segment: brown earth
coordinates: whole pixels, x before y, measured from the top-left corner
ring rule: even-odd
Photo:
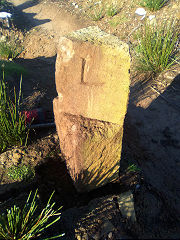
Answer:
[[[56,200],[61,202],[66,208],[84,205],[93,198],[132,189],[134,196],[137,225],[128,232],[132,237],[147,238],[180,238],[179,226],[180,216],[180,190],[179,186],[180,178],[180,114],[179,96],[180,90],[179,65],[161,74],[153,79],[145,74],[139,74],[131,70],[131,94],[124,129],[123,149],[119,181],[97,191],[82,195],[77,194],[72,184],[61,156],[56,149],[59,149],[57,137],[55,130],[36,130],[32,137],[32,144],[26,149],[27,153],[23,155],[24,162],[36,167],[36,183],[29,184],[14,183],[7,178],[5,171],[15,162],[5,160],[6,166],[0,164],[1,174],[0,203],[5,204],[11,196],[18,197],[22,191],[27,192],[38,185],[42,199],[47,199],[51,190],[56,189]],[[91,20],[89,9],[89,2],[93,5],[93,1],[76,0],[78,9],[72,5],[73,1],[42,1],[10,0],[14,5],[14,17],[17,26],[26,32],[24,43],[25,49],[16,61],[28,69],[28,74],[23,77],[23,93],[26,100],[26,108],[30,109],[40,107],[47,111],[52,112],[52,100],[57,96],[54,76],[55,70],[56,48],[59,37],[71,31],[92,25],[98,25],[101,29],[116,35],[129,44],[131,51],[133,40],[131,32],[140,25],[140,20],[134,13],[139,4],[135,1],[121,1],[121,8],[119,13],[112,18],[106,16],[97,22]],[[170,0],[163,8],[155,13],[157,20],[163,21],[171,16],[179,18],[179,0]],[[124,171],[133,162],[141,168],[141,174]],[[73,239],[72,236],[66,239]],[[153,14],[148,11],[148,15]],[[139,184],[140,188],[135,187]]]

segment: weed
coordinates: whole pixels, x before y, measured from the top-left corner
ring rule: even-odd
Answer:
[[[33,168],[29,165],[21,164],[22,165],[13,166],[8,169],[8,171],[7,175],[8,175],[10,179],[17,181],[28,181],[34,178],[35,174],[35,172]]]
[[[102,6],[99,5],[99,6],[92,7],[94,8],[91,10],[90,17],[93,21],[98,21],[102,19],[103,18],[103,14],[104,10]]]
[[[118,12],[118,8],[117,5],[113,4],[112,4],[107,8],[106,12],[107,16],[111,17],[115,16]]]
[[[168,1],[169,0],[143,0],[141,3],[142,6],[147,8],[152,11],[156,11],[163,7]]]
[[[5,214],[1,214],[0,217],[0,239],[9,240],[23,240],[34,239],[42,235],[43,231],[58,221],[59,221],[61,213],[59,212],[62,207],[56,210],[53,210],[55,203],[50,203],[53,195],[53,192],[51,195],[47,203],[46,207],[42,210],[40,214],[37,213],[38,206],[37,201],[37,189],[33,197],[32,195],[31,197],[32,193],[31,191],[23,208],[23,209],[20,208],[15,205],[9,209],[7,209],[7,213]],[[49,239],[54,239],[63,236],[63,234],[60,235],[48,238]]]
[[[173,64],[177,62],[178,58],[178,52],[177,47],[178,39],[178,35],[175,31],[175,27],[176,25],[175,21],[167,21],[159,25],[157,24],[152,25],[146,22],[144,27],[138,32],[137,36],[138,42],[138,46],[135,48],[137,60],[137,69],[142,72],[149,71],[156,73],[162,72],[164,70],[170,68]]]
[[[0,55],[1,59],[13,59],[17,57],[20,53],[22,51],[21,47],[19,47],[15,44],[13,42],[9,41],[10,42],[0,42]]]
[[[14,90],[14,99],[12,100],[9,95],[9,91],[4,79],[4,72],[3,74],[3,78],[0,82],[0,152],[2,152],[8,148],[9,147],[16,145],[22,145],[27,143],[28,133],[29,133],[26,127],[26,123],[25,114],[22,113],[20,108],[21,106],[21,92],[22,78],[21,76],[20,85],[19,96],[17,97],[15,89]]]
[[[132,164],[126,169],[130,172],[138,172],[142,170],[138,167],[136,166],[138,165]]]
[[[19,31],[13,27],[10,29],[1,29],[1,35],[2,35],[0,39],[0,58],[4,60],[13,59],[15,58],[22,52],[23,48],[22,44],[23,34]]]

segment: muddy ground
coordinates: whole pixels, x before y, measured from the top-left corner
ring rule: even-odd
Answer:
[[[55,128],[35,130],[31,133],[29,147],[21,150],[20,158],[16,161],[23,161],[35,167],[35,181],[29,184],[15,183],[7,178],[5,171],[14,163],[3,157],[5,164],[1,173],[0,200],[2,206],[7,203],[6,207],[13,203],[8,198],[21,198],[22,191],[28,193],[30,189],[38,186],[42,201],[45,201],[53,189],[57,190],[55,198],[58,203],[63,205],[64,209],[75,208],[76,210],[66,210],[64,216],[69,211],[69,215],[74,215],[72,226],[81,219],[87,210],[78,210],[83,212],[77,214],[77,207],[86,206],[90,200],[100,197],[105,197],[129,190],[133,191],[137,224],[129,226],[125,224],[125,231],[128,236],[134,238],[180,238],[179,226],[180,222],[180,113],[180,69],[178,65],[154,78],[145,74],[140,74],[133,70],[132,64],[131,77],[131,87],[129,103],[124,128],[123,149],[120,172],[120,179],[115,183],[87,194],[78,194],[74,188],[59,150],[58,139]],[[134,13],[135,9],[139,6],[137,2],[133,1],[133,6],[131,1],[122,2],[121,12],[112,19],[105,17],[97,22],[92,21],[88,11],[88,1],[40,1],[10,0],[13,5],[14,21],[16,26],[25,33],[24,50],[15,61],[25,67],[28,72],[23,77],[23,92],[26,109],[41,108],[49,114],[51,120],[53,122],[52,101],[57,95],[55,85],[55,70],[56,50],[59,37],[71,31],[92,25],[97,25],[102,29],[116,35],[129,44],[132,56],[133,41],[131,32],[138,26],[141,20]],[[179,1],[170,1],[165,7],[156,13],[156,19],[167,19],[169,15],[178,17]],[[137,164],[142,171],[133,173],[126,170],[130,164]],[[19,79],[17,76],[10,80],[18,87]],[[73,233],[70,234],[66,239],[74,239]],[[118,234],[114,232],[114,239],[119,239]],[[73,3],[79,6],[76,9]],[[70,227],[64,226],[69,231]],[[141,187],[137,190],[137,184]]]

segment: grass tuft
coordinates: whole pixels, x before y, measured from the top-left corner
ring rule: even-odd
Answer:
[[[15,88],[14,89],[14,97],[10,99],[10,96],[7,84],[5,82],[4,78],[4,74],[3,72],[3,77],[1,81],[0,82],[0,152],[4,151],[8,148],[13,146],[20,145],[22,146],[24,143],[26,146],[29,131],[27,130],[26,123],[25,114],[22,113],[21,108],[21,99],[22,95],[21,90],[22,81],[22,77],[21,76],[19,92],[18,96],[17,96]]]
[[[127,171],[132,172],[140,172],[141,170],[137,165],[133,164],[131,164],[127,169]]]
[[[94,21],[98,21],[101,20],[104,16],[104,10],[102,6],[100,5],[96,6],[94,6],[92,10],[91,8],[90,14],[90,18]]]
[[[2,28],[0,30],[0,59],[5,60],[12,60],[16,58],[23,50],[23,39],[24,37],[22,32],[17,30],[13,25],[11,28],[12,29]]]
[[[113,4],[112,4],[107,8],[106,12],[107,16],[111,17],[115,16],[118,12],[118,8],[117,5]]]
[[[158,73],[163,71],[166,69],[170,68],[173,64],[178,62],[179,57],[178,44],[178,35],[176,31],[175,32],[176,26],[176,21],[167,21],[159,25],[155,24],[152,25],[146,22],[142,28],[137,34],[138,45],[135,48],[137,64],[137,70],[144,72],[149,71],[154,73]]]
[[[23,50],[21,49],[23,48],[19,47],[12,42],[0,42],[0,55],[1,59],[13,59],[17,57],[20,53]]]
[[[47,203],[46,207],[42,210],[40,214],[38,213],[37,194],[37,189],[33,197],[31,191],[23,208],[23,210],[15,205],[9,209],[7,209],[7,214],[0,214],[0,239],[5,240],[18,240],[39,239],[43,239],[38,237],[42,235],[43,231],[58,221],[59,221],[61,213],[59,212],[62,207],[56,210],[53,209],[55,203],[50,203],[53,195],[52,193]],[[48,238],[49,239],[54,239],[63,236],[63,234]]]
[[[151,11],[156,11],[162,8],[168,1],[169,0],[143,0],[141,3],[142,6],[147,8]]]

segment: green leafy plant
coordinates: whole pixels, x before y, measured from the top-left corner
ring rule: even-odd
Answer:
[[[127,171],[132,172],[138,172],[142,170],[138,167],[136,166],[138,165],[132,164],[127,168]]]
[[[17,57],[20,53],[22,50],[22,48],[21,47],[16,45],[14,42],[10,41],[8,42],[0,42],[0,55],[1,59],[13,59]]]
[[[164,70],[170,68],[173,64],[177,62],[179,58],[179,54],[177,48],[178,39],[178,35],[176,31],[175,32],[176,27],[176,23],[171,21],[165,22],[159,25],[155,24],[152,25],[146,22],[144,26],[138,33],[137,36],[138,44],[135,49],[137,61],[137,69],[142,72],[149,71],[156,73],[162,72]]]
[[[102,6],[99,5],[99,6],[92,7],[94,8],[91,10],[90,16],[93,21],[98,21],[103,18],[103,14],[104,10]]]
[[[29,131],[26,126],[26,121],[25,114],[22,113],[21,108],[21,95],[22,76],[20,82],[19,96],[17,97],[15,89],[14,90],[14,99],[10,98],[9,93],[9,91],[4,79],[4,74],[3,72],[3,77],[1,81],[0,82],[0,152],[2,152],[5,150],[9,147],[16,145],[21,145],[25,144],[26,146]]]
[[[35,172],[33,168],[29,165],[21,164],[19,165],[10,167],[7,174],[9,177],[10,178],[17,181],[27,181],[33,179],[34,175],[35,177]]]
[[[106,12],[107,16],[111,17],[115,16],[118,12],[118,8],[117,5],[113,4],[112,4],[107,8]]]
[[[59,212],[62,207],[58,208],[57,210],[53,210],[55,203],[50,203],[54,193],[52,193],[47,203],[46,207],[42,210],[40,214],[38,213],[37,194],[37,189],[33,197],[31,191],[23,208],[23,210],[15,205],[9,209],[8,209],[6,214],[0,214],[0,239],[9,240],[22,240],[35,239],[42,235],[44,230],[48,228],[58,221],[59,221],[61,213]],[[63,236],[63,234],[48,238],[49,239],[54,239]]]
[[[168,1],[169,0],[143,0],[141,3],[142,6],[147,8],[152,11],[156,11],[163,7]]]

